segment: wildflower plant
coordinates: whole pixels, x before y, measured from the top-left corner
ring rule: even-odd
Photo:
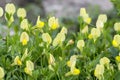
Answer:
[[[5,10],[3,10],[0,6],[0,17],[4,17],[6,21],[2,23],[1,24],[6,26],[8,31],[6,31],[6,35],[1,35],[0,40],[0,80],[116,80],[120,79],[119,77],[120,73],[120,54],[119,56],[120,48],[120,36],[119,29],[120,22],[112,23],[114,25],[110,25],[110,22],[106,14],[100,14],[94,26],[92,23],[92,19],[88,13],[87,12],[85,8],[81,8],[79,18],[78,16],[80,26],[78,26],[80,30],[72,35],[66,27],[60,23],[60,20],[56,17],[51,16],[47,19],[42,19],[39,14],[34,25],[27,18],[27,11],[23,8],[16,8],[14,4],[13,3],[9,3],[5,5]],[[10,35],[11,29],[14,34]]]

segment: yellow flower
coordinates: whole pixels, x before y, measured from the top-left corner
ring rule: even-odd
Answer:
[[[78,40],[77,44],[78,50],[79,48],[82,52],[82,50],[85,45],[85,44],[84,40]]]
[[[15,5],[11,3],[8,3],[7,5],[6,3],[5,10],[8,14],[13,15],[15,13],[16,9],[15,10]]]
[[[32,72],[34,69],[34,65],[32,61],[28,60],[27,62],[26,60],[26,66],[24,70],[26,74],[30,75],[31,76],[32,76]]]
[[[52,40],[51,36],[47,33],[43,33],[42,36],[43,41],[48,43],[49,45],[52,41]]]
[[[91,34],[89,34],[88,37],[90,39],[92,39],[93,38]]]
[[[104,66],[100,64],[97,64],[95,69],[94,72],[94,76],[100,80],[103,78],[104,68]]]
[[[55,59],[53,55],[51,54],[50,53],[49,60],[48,61],[49,65],[55,65]]]
[[[1,6],[0,8],[0,17],[2,17],[4,12]]]
[[[75,75],[79,75],[80,74],[80,70],[76,68],[74,69],[72,74]]]
[[[104,57],[100,59],[100,64],[106,66],[108,70],[110,67],[109,65],[110,61],[107,57]]]
[[[97,20],[96,25],[96,26],[98,29],[102,29],[104,26],[104,25],[103,21]]]
[[[19,8],[17,11],[17,16],[23,18],[27,17],[26,16],[26,10],[23,8]]]
[[[62,43],[65,39],[65,34],[62,33],[58,33],[54,40],[53,41],[53,46],[56,46]]]
[[[55,59],[53,55],[51,54],[50,54],[48,62],[49,64],[49,66],[48,66],[50,70],[54,71],[53,65],[54,67],[55,65]]]
[[[48,21],[48,23],[49,27],[53,30],[57,29],[59,27],[59,23],[57,18],[53,17],[50,17]]]
[[[86,34],[84,33],[88,33],[88,26],[86,26],[82,29],[81,33]]]
[[[115,57],[116,61],[120,62],[120,56],[117,56]]]
[[[27,47],[21,59],[21,61],[24,61],[25,59],[28,55],[28,50]]]
[[[94,40],[95,41],[99,36],[100,38],[101,33],[99,29],[97,28],[92,28],[91,33],[91,35]]]
[[[66,46],[74,44],[74,42],[71,38],[66,45],[68,45]]]
[[[43,28],[45,23],[44,22],[40,20],[40,16],[38,16],[36,24],[37,29],[38,28]]]
[[[83,19],[85,23],[86,22],[88,24],[92,23],[91,22],[91,19],[87,13],[86,14],[86,9],[85,8],[81,8],[80,11],[80,15]]]
[[[110,61],[107,57],[104,57],[100,59],[100,64],[103,65],[107,65],[111,62]]]
[[[26,32],[22,32],[21,36],[20,37],[20,42],[22,42],[22,45],[27,45],[28,40],[29,42],[29,37],[27,33]]]
[[[75,67],[77,58],[77,55],[73,55],[70,57],[70,61],[67,61],[67,66],[70,67],[70,71],[65,74],[65,76],[75,75],[79,75],[80,74],[80,70]]]
[[[120,22],[118,22],[114,24],[114,30],[116,31],[120,31]]]
[[[67,34],[67,28],[63,27],[62,28],[60,32],[60,33]]]
[[[4,70],[1,66],[0,69],[0,80],[2,80],[3,79],[5,75]]]
[[[113,41],[112,40],[112,45],[115,47],[119,47],[120,43],[120,35],[118,33],[116,36],[115,34]]]
[[[105,14],[100,14],[98,17],[98,21],[102,21],[104,24],[107,20],[107,15]]]
[[[84,8],[80,8],[80,16],[84,16],[86,13],[86,9]]]
[[[18,57],[20,56],[16,56],[14,60],[14,63],[11,64],[12,66],[17,65],[21,66],[22,64],[22,62],[20,58]]]
[[[118,47],[119,46],[117,42],[114,40],[113,39],[112,44],[114,47]]]
[[[29,28],[28,20],[27,19],[23,19],[20,25],[21,29],[26,30],[30,29]]]

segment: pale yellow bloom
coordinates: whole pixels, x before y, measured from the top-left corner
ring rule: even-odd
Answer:
[[[28,49],[26,48],[24,53],[21,59],[21,61],[24,61],[28,55]]]
[[[118,63],[118,70],[120,70],[120,63]]]
[[[14,63],[11,64],[12,66],[17,65],[21,66],[22,64],[22,62],[20,58],[18,57],[20,56],[16,56],[14,60]]]
[[[23,18],[27,17],[26,16],[26,10],[23,8],[19,8],[17,11],[17,16]]]
[[[66,27],[62,27],[61,31],[60,32],[60,33],[67,34],[67,28]]]
[[[96,25],[96,26],[98,29],[102,29],[104,26],[104,25],[103,21],[97,20]]]
[[[34,69],[34,63],[32,61],[28,60],[27,62],[26,60],[26,66],[24,70],[26,74],[30,75],[31,76],[32,76],[32,72]]]
[[[116,31],[120,31],[120,22],[118,22],[114,24],[114,30]]]
[[[88,26],[86,26],[82,29],[81,33],[86,34],[84,33],[88,33]]]
[[[44,22],[40,20],[40,16],[38,16],[36,24],[37,29],[38,28],[43,28],[45,23]]]
[[[13,14],[15,13],[16,9],[14,4],[12,3],[8,3],[7,5],[6,3],[5,10],[8,14],[14,15]]]
[[[94,41],[99,37],[100,37],[101,33],[99,29],[97,28],[92,28],[91,33],[91,37],[92,39],[93,37]]]
[[[100,14],[98,17],[98,21],[102,21],[104,24],[107,20],[107,15],[105,14]]]
[[[54,71],[53,65],[54,67],[55,65],[55,59],[53,55],[51,54],[50,54],[48,62],[49,64],[48,68],[53,71]]]
[[[30,29],[29,28],[28,20],[27,19],[23,19],[20,25],[21,29],[26,30]]]
[[[120,43],[120,35],[118,34],[116,35],[115,35],[113,40],[112,43],[114,47],[119,47]]]
[[[21,36],[20,37],[20,42],[22,42],[22,45],[27,45],[28,40],[29,42],[29,37],[27,33],[26,32],[22,32]]]
[[[85,45],[85,44],[84,40],[78,40],[77,44],[78,50],[79,48],[82,52],[82,50]]]
[[[52,41],[52,39],[50,35],[48,34],[50,33],[43,33],[42,36],[43,41],[48,43],[49,45]]]
[[[86,9],[85,8],[81,8],[80,11],[80,15],[83,19],[85,23],[86,22],[88,24],[92,23],[91,22],[91,19],[87,13],[86,14]]]
[[[49,60],[48,61],[49,65],[55,65],[55,59],[53,55],[51,54],[50,53]]]
[[[0,17],[2,17],[4,12],[1,6],[0,8]]]
[[[110,61],[107,57],[104,57],[100,59],[100,64],[106,66],[107,68],[108,69],[109,69],[109,65]]]
[[[80,16],[84,16],[86,13],[86,9],[84,8],[80,8]]]
[[[59,27],[59,23],[57,18],[53,17],[50,17],[48,21],[48,26],[49,24],[50,29],[54,30],[58,28]]]
[[[75,75],[79,75],[80,74],[80,70],[75,67],[76,65],[77,55],[73,55],[70,57],[70,61],[67,62],[67,66],[70,67],[70,71],[65,74],[65,76]]]
[[[4,70],[1,66],[0,69],[0,80],[2,80],[3,79],[5,75]]]
[[[100,80],[103,78],[104,68],[104,66],[100,64],[97,64],[95,69],[94,72],[94,76]]]
[[[62,43],[65,39],[65,34],[62,33],[58,33],[54,40],[53,41],[53,46],[56,46]]]
[[[110,61],[107,57],[104,57],[100,59],[100,64],[103,65],[107,65],[111,62]]]

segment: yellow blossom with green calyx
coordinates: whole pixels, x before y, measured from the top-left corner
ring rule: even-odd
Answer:
[[[104,66],[100,64],[97,64],[95,70],[94,71],[94,75],[97,79],[102,80],[103,78],[104,70]]]
[[[57,18],[53,17],[50,17],[48,21],[48,26],[49,24],[50,29],[54,30],[58,28],[59,27],[59,23]]]
[[[27,19],[23,19],[20,25],[21,29],[25,30],[29,30],[29,24]]]
[[[60,32],[61,33],[67,34],[67,28],[63,27],[62,28]]]
[[[113,38],[112,45],[115,47],[119,47],[120,45],[120,35],[119,34],[115,34],[117,35],[114,35],[114,40]]]
[[[30,75],[31,76],[32,76],[32,72],[34,69],[34,63],[32,61],[28,60],[27,62],[26,60],[26,66],[24,70],[26,74]]]
[[[5,75],[4,70],[1,66],[0,69],[0,80],[4,80],[3,79]]]
[[[0,7],[0,17],[2,17],[4,12],[2,7]]]
[[[22,44],[23,45],[27,45],[28,40],[29,42],[29,37],[27,33],[26,32],[22,32],[21,36],[20,37],[20,41]]]
[[[120,31],[120,22],[116,22],[114,25],[114,30],[116,31]]]
[[[63,33],[58,33],[56,37],[54,39],[52,45],[55,46],[62,44],[62,43],[65,39],[65,34]]]
[[[26,10],[23,8],[19,8],[17,11],[17,16],[23,18],[27,17],[26,16]]]
[[[24,61],[28,55],[28,49],[26,48],[24,53],[21,59],[21,61]]]
[[[117,62],[120,62],[120,56],[116,56],[115,58]]]
[[[16,9],[14,4],[12,3],[8,3],[7,5],[6,3],[5,10],[8,14],[13,15],[15,13]]]
[[[93,38],[91,34],[89,34],[88,37],[90,39],[92,39]]]
[[[21,66],[22,64],[22,62],[20,58],[18,57],[20,56],[16,56],[14,60],[14,63],[10,64],[13,66],[16,65]]]
[[[42,36],[43,41],[49,44],[51,44],[52,40],[51,35],[50,37],[49,33],[43,33]]]
[[[84,40],[78,40],[77,44],[77,48],[81,50],[82,52],[82,50],[85,45],[85,44]]]
[[[40,16],[38,16],[36,24],[37,29],[38,28],[43,28],[45,24],[44,22],[40,20]]]

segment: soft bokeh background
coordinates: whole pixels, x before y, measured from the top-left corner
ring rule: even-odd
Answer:
[[[36,20],[38,15],[40,15],[43,19],[45,19],[43,18],[48,19],[49,16],[53,16],[58,17],[60,22],[62,22],[67,28],[68,26],[70,30],[74,30],[74,31],[78,29],[76,26],[77,26],[80,24],[76,21],[78,21],[79,12],[80,8],[84,7],[88,10],[87,11],[92,19],[92,23],[95,23],[96,20],[98,15],[101,14],[105,13],[109,16],[107,17],[111,17],[113,16],[114,18],[114,13],[115,13],[113,4],[109,1],[111,0],[0,0],[0,7],[1,5],[4,9],[4,7],[6,3],[13,3],[18,7],[16,8],[20,7],[24,7],[27,11],[27,18],[28,18],[30,22],[35,23]]]

